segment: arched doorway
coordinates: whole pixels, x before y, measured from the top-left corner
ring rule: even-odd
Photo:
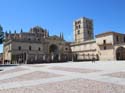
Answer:
[[[49,52],[51,55],[51,60],[54,61],[58,61],[59,51],[58,46],[54,44],[52,44],[52,46],[51,44],[49,48]]]
[[[125,48],[123,47],[118,47],[116,50],[116,59],[119,60],[125,60]]]

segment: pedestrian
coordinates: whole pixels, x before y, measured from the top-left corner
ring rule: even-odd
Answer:
[[[95,57],[92,58],[92,63],[95,63]]]

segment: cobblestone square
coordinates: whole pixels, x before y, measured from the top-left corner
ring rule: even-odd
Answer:
[[[88,62],[77,62],[59,63],[43,64],[23,65],[8,67],[2,67],[3,71],[0,71],[0,93],[125,93],[125,62],[123,61],[113,61],[105,62],[99,61],[94,63]]]

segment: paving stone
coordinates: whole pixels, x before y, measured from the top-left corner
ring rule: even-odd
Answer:
[[[125,72],[115,72],[117,73],[106,74],[104,75],[108,76],[121,78],[125,78]]]
[[[75,68],[71,67],[73,68],[69,67],[53,67],[49,69],[59,70],[71,72],[75,72],[84,73],[90,73],[100,71],[100,70],[91,69],[79,68]]]
[[[0,91],[0,93],[125,93],[125,86],[121,86],[109,83],[100,82],[91,80],[83,79],[76,79],[74,80],[64,81],[60,82],[45,84],[35,86],[29,87],[25,87],[17,88],[13,89],[5,90]]]
[[[10,69],[4,71],[4,70],[0,72],[0,76],[1,75],[12,73],[20,71],[27,70],[27,69],[19,67],[17,67],[13,69],[8,70]]]
[[[60,76],[60,75],[48,73],[49,72],[36,71],[34,72],[33,72],[19,76],[12,78],[1,80],[0,79],[0,84],[4,83],[15,82],[20,81],[33,80],[45,78],[57,77]]]

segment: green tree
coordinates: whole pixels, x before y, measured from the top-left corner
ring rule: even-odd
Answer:
[[[4,39],[4,34],[2,26],[0,24],[0,44],[2,44]]]

